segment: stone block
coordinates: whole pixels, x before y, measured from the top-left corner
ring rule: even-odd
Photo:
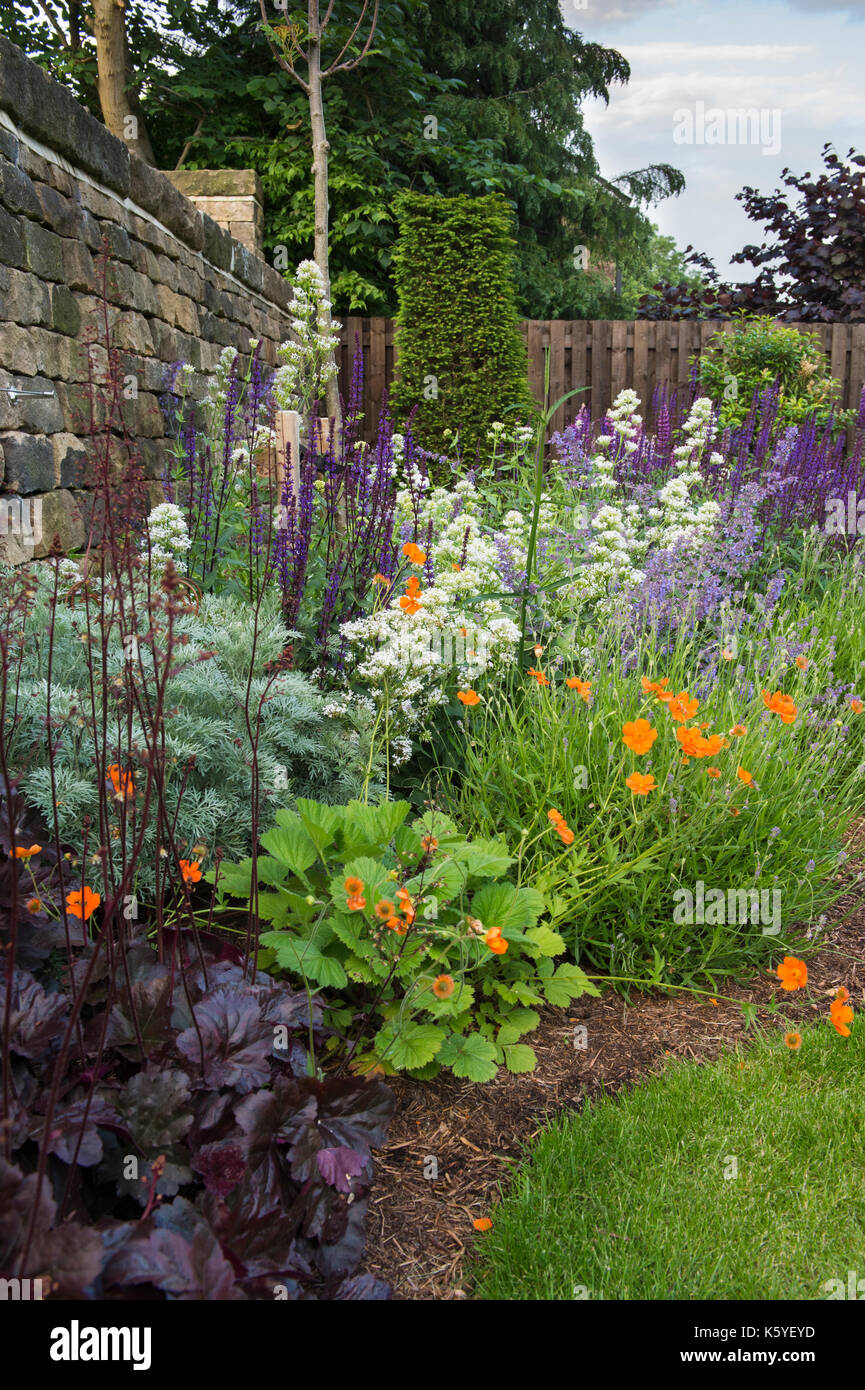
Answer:
[[[50,292],[47,285],[30,274],[9,268],[5,287],[0,293],[0,317],[20,325],[36,325],[45,326],[51,322]]]
[[[22,169],[4,159],[0,159],[0,202],[11,213],[37,219],[41,217],[41,208],[34,184]]]
[[[0,371],[0,430],[50,434],[63,428],[63,415],[53,382],[42,376],[14,376],[5,371]],[[49,393],[41,396],[10,394],[10,388],[29,393],[37,391]]]
[[[65,283],[70,289],[92,293],[97,289],[97,278],[96,267],[90,251],[83,241],[63,239],[62,252]]]
[[[51,294],[52,326],[56,332],[73,337],[77,337],[80,331],[81,323],[81,312],[77,299],[71,290],[64,284],[58,284],[53,286]]]
[[[77,436],[66,431],[62,431],[51,436],[51,442],[54,456],[55,484],[63,488],[82,487],[86,479],[88,464],[88,455],[86,446]]]
[[[0,322],[0,361],[7,370],[31,376],[37,373],[37,359],[31,331],[15,324]]]
[[[53,547],[55,536],[59,539],[60,548],[65,552],[83,547],[86,540],[84,519],[72,493],[64,488],[46,493],[41,499],[41,539],[36,543],[35,558],[47,556]]]
[[[0,207],[0,263],[17,268],[22,268],[24,264],[24,244],[20,221],[11,215],[4,209]]]
[[[54,455],[50,440],[43,435],[14,431],[0,436],[4,453],[5,465],[5,485],[8,490],[26,494],[48,491],[54,487]]]
[[[63,281],[63,271],[62,244],[60,237],[48,229],[33,221],[25,220],[21,222],[21,230],[24,246],[24,267],[42,279],[53,281]]]

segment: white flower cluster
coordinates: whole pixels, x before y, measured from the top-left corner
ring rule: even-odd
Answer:
[[[274,397],[281,410],[298,410],[304,417],[312,405],[312,398],[317,389],[326,385],[337,372],[334,351],[341,324],[330,317],[331,301],[325,296],[322,272],[314,261],[306,260],[298,265],[292,286],[293,296],[289,309],[292,316],[290,327],[295,337],[280,345],[279,356],[283,365],[274,373]]]
[[[352,678],[363,682],[386,720],[392,755],[394,740],[403,739],[402,754],[410,756],[407,735],[423,730],[431,711],[477,681],[513,663],[520,631],[497,599],[482,599],[479,595],[504,588],[494,544],[481,533],[480,500],[473,483],[463,478],[452,489],[432,488],[419,511],[417,534],[422,539],[432,522],[433,543],[429,557],[436,579],[428,585],[418,567],[410,564],[401,578],[416,577],[419,587],[413,599],[396,584],[381,607],[367,617],[343,624],[341,630],[354,655]],[[405,489],[397,494],[396,527],[413,522],[412,495]]]
[[[609,413],[613,433],[598,437],[585,486],[588,494],[604,500],[589,518],[590,539],[586,561],[577,571],[567,597],[578,603],[597,603],[601,612],[610,612],[616,594],[637,587],[646,577],[641,565],[649,549],[666,549],[683,542],[699,547],[709,536],[719,516],[718,503],[700,496],[704,484],[698,465],[711,433],[713,405],[707,396],[697,399],[682,429],[683,442],[673,451],[676,472],[657,494],[656,504],[645,510],[635,503],[621,503],[613,496],[619,488],[614,474],[618,461],[637,450],[642,418],[637,412],[640,402],[633,390],[621,391]]]
[[[656,524],[648,529],[645,537],[648,544],[664,549],[683,542],[696,546],[708,538],[717,520],[720,510],[718,503],[710,499],[698,500],[703,484],[698,462],[711,434],[713,406],[709,397],[698,397],[682,429],[685,441],[672,452],[676,462],[676,473],[658,493],[658,506],[649,510],[649,515]],[[710,461],[717,463],[722,460],[718,454],[713,454]]]
[[[165,566],[170,559],[177,566],[190,548],[191,543],[185,519],[181,510],[175,503],[165,502],[158,505],[151,510],[148,519],[148,531],[150,555],[154,567]]]

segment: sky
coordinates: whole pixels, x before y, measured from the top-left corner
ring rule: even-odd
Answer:
[[[754,273],[749,266],[729,266],[729,256],[747,244],[763,241],[761,224],[750,221],[734,195],[748,184],[766,195],[781,187],[782,170],[817,175],[822,169],[821,148],[829,140],[842,155],[852,146],[865,152],[865,0],[640,0],[559,0],[565,22],[587,38],[619,51],[631,65],[630,83],[612,87],[609,107],[594,99],[585,106],[586,126],[594,141],[601,172],[606,177],[657,162],[671,163],[685,172],[686,191],[655,206],[649,213],[661,231],[710,254],[723,278],[750,279]],[[741,127],[735,111],[754,110],[759,118]]]

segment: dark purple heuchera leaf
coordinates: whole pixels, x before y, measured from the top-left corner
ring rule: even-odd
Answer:
[[[171,1203],[157,1209],[153,1215],[139,1225],[130,1239],[108,1259],[103,1276],[105,1289],[120,1285],[151,1285],[173,1299],[219,1301],[244,1299],[245,1295],[235,1282],[235,1270],[223,1254],[215,1235],[201,1214],[185,1198],[178,1197]]]
[[[132,1008],[127,997],[112,1007],[106,1033],[106,1046],[115,1049],[130,1061],[140,1060],[139,1033],[149,1056],[163,1049],[172,1036],[171,1019],[171,983],[167,968],[161,967],[147,980],[131,984]],[[102,1020],[97,1015],[89,1032],[89,1040],[95,1044],[102,1027]],[[138,1034],[135,1025],[135,1018],[138,1024]]]
[[[29,1059],[41,1058],[53,1042],[63,1034],[69,1013],[69,998],[63,994],[47,994],[39,983],[27,972],[18,969],[13,976],[10,1025],[11,1031],[10,1044],[12,1052]]]
[[[36,1174],[25,1175],[17,1168],[0,1157],[0,1274],[4,1277],[35,1278],[40,1277],[51,1282],[53,1293],[69,1298],[80,1298],[99,1273],[103,1257],[102,1239],[97,1231],[72,1222],[50,1229],[56,1217],[56,1205],[45,1182],[41,1185],[32,1243],[26,1266],[21,1265],[38,1185]]]
[[[33,1210],[38,1185],[35,1174],[24,1175],[19,1168],[0,1157],[0,1271],[15,1273],[24,1278],[31,1271],[18,1268]],[[43,1182],[39,1196],[35,1230],[37,1240],[41,1239],[50,1227],[55,1215],[55,1204],[48,1189],[48,1184]]]
[[[235,1110],[236,1120],[246,1136],[246,1146],[250,1169],[257,1177],[258,1182],[270,1189],[277,1190],[285,1184],[288,1176],[285,1158],[286,1147],[299,1141],[302,1136],[315,1128],[317,1109],[316,1099],[301,1089],[297,1081],[280,1076],[270,1090],[261,1090],[239,1102]]]
[[[40,1120],[31,1131],[31,1138],[45,1143],[49,1152],[68,1164],[76,1161],[79,1166],[90,1167],[99,1163],[103,1156],[103,1143],[98,1131],[98,1126],[126,1131],[125,1126],[119,1115],[102,1100],[86,1098],[56,1109],[46,1135],[44,1120]]]
[[[298,1181],[305,1181],[319,1172],[317,1157],[320,1150],[347,1150],[355,1152],[366,1167],[371,1155],[371,1148],[380,1146],[384,1141],[394,1104],[393,1095],[384,1084],[377,1080],[331,1079],[320,1081],[304,1078],[298,1081],[298,1086],[315,1097],[317,1108],[317,1123],[315,1127],[305,1129],[293,1145],[289,1154],[292,1174]]]
[[[204,997],[194,1008],[195,1025],[177,1037],[177,1048],[188,1062],[195,1085],[217,1088],[229,1085],[243,1095],[271,1079],[269,1060],[273,1039],[273,1028],[262,1018],[258,1000],[249,988],[221,987]]]
[[[361,1300],[366,1301],[383,1301],[391,1298],[391,1291],[386,1282],[377,1279],[370,1274],[361,1274],[342,1280],[337,1287],[334,1296],[337,1301]]]
[[[247,1157],[240,1144],[230,1139],[204,1145],[191,1159],[191,1167],[203,1177],[206,1190],[219,1198],[224,1198],[240,1184],[247,1171]]]
[[[192,1124],[191,1091],[189,1079],[185,1073],[177,1069],[163,1070],[149,1068],[132,1076],[120,1091],[106,1091],[103,1098],[113,1104],[139,1149],[146,1152],[169,1148],[183,1139]]]
[[[298,1245],[295,1240],[300,1220],[299,1214],[283,1208],[279,1201],[279,1194],[265,1189],[255,1181],[248,1178],[226,1203],[208,1193],[201,1201],[201,1209],[219,1238],[223,1251],[227,1253],[244,1282],[268,1275],[281,1282],[287,1279],[314,1279],[315,1273],[303,1241]]]
[[[318,1169],[325,1182],[344,1193],[352,1191],[352,1179],[362,1176],[366,1165],[364,1158],[354,1150],[342,1147],[319,1149],[316,1155]]]

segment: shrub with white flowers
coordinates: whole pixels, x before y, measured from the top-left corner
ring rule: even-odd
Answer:
[[[563,596],[573,603],[598,605],[598,612],[610,612],[616,601],[616,595],[637,587],[646,578],[642,565],[649,551],[665,550],[683,543],[698,549],[709,537],[719,516],[719,504],[706,497],[699,463],[712,432],[713,403],[705,396],[696,400],[682,428],[682,441],[674,450],[675,472],[657,492],[655,504],[647,508],[626,500],[625,491],[616,478],[617,467],[638,450],[643,418],[636,412],[640,402],[634,390],[621,391],[608,415],[613,433],[597,437],[586,476],[581,480],[582,495],[589,499],[587,534],[583,542],[582,562],[576,565],[573,580]],[[710,462],[717,463],[720,456],[713,454]]]
[[[336,374],[335,351],[341,324],[330,317],[331,303],[325,296],[322,273],[315,261],[305,260],[298,265],[292,285],[293,296],[290,305],[292,338],[281,345],[278,355],[282,364],[274,375],[274,397],[280,410],[298,410],[304,420],[308,414],[315,398]]]
[[[178,569],[182,567],[185,556],[191,547],[191,543],[184,515],[180,507],[173,503],[165,502],[154,507],[149,514],[147,524],[150,556],[154,569],[165,567],[170,559]]]
[[[342,624],[341,633],[353,653],[352,680],[362,682],[375,704],[380,721],[385,723],[393,761],[401,761],[411,755],[410,734],[422,732],[433,709],[453,699],[458,690],[471,688],[483,675],[488,679],[514,662],[519,630],[498,599],[480,596],[505,588],[495,544],[481,531],[481,502],[473,481],[463,478],[452,489],[432,488],[419,508],[417,536],[424,537],[432,524],[433,541],[429,554],[418,564],[409,563],[370,616]],[[414,505],[408,489],[397,493],[396,533],[408,537],[414,531]]]

